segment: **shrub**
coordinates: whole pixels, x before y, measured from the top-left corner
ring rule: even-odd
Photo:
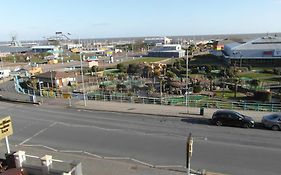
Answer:
[[[200,93],[202,91],[202,87],[199,85],[195,85],[193,88],[193,92],[196,93]]]

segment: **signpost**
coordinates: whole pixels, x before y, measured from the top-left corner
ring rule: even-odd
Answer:
[[[192,134],[190,133],[186,143],[186,161],[187,175],[190,175],[190,169],[191,171],[190,165],[190,161],[192,156],[193,148],[193,141]]]
[[[0,139],[1,141],[4,137],[6,142],[7,151],[8,155],[10,153],[10,149],[9,145],[8,136],[9,136],[13,134],[13,130],[12,125],[11,118],[12,117],[8,116],[7,117],[0,119]]]

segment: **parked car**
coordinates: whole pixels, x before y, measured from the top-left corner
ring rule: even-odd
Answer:
[[[262,120],[262,124],[267,128],[271,128],[272,130],[277,131],[281,129],[281,113],[278,114],[278,113],[274,114],[271,114],[263,117]]]
[[[227,126],[237,126],[247,128],[253,128],[255,123],[252,117],[246,116],[235,111],[225,110],[219,110],[215,112],[214,113],[212,117],[212,121],[215,125],[220,126],[224,125]]]

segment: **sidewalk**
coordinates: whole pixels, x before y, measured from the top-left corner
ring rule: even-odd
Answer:
[[[74,102],[73,103],[71,107],[76,108],[78,108],[90,110],[105,111],[114,112],[120,112],[140,114],[160,116],[175,117],[189,117],[201,119],[211,119],[213,113],[219,109],[208,108],[204,108],[204,115],[200,115],[200,108],[194,108],[183,106],[169,106],[159,105],[143,104],[129,103],[113,102],[97,101],[87,100],[86,102],[86,106],[84,106],[84,101],[80,101]],[[240,112],[246,115],[253,117],[253,118],[256,122],[260,122],[263,116],[271,113],[270,112],[250,111],[237,111]]]

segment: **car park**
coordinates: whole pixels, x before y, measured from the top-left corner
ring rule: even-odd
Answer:
[[[215,112],[214,113],[212,117],[212,123],[218,126],[223,126],[221,125],[228,126],[236,126],[246,128],[253,128],[255,124],[254,119],[250,117],[242,114],[235,111],[227,110],[219,110]]]
[[[275,131],[277,131],[281,129],[281,113],[277,113],[273,114],[267,115],[263,117],[261,122],[262,122],[263,125],[267,128],[269,128]]]

